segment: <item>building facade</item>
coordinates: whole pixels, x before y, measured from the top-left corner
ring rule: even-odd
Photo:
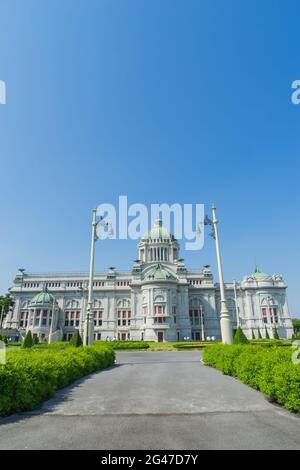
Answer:
[[[218,285],[214,281],[213,274],[209,265],[196,272],[188,271],[179,254],[179,245],[174,236],[170,235],[159,219],[147,235],[141,239],[138,246],[139,258],[135,261],[131,272],[119,272],[111,266],[106,273],[95,274],[93,288],[94,340],[106,339],[164,341],[203,340],[207,338],[220,339],[220,293]],[[33,274],[19,269],[10,290],[15,302],[13,309],[6,318],[4,327],[22,337],[29,329],[42,340],[47,340],[50,333],[53,340],[69,340],[77,329],[83,334],[87,303],[88,274]],[[281,275],[266,275],[256,268],[253,274],[244,277],[242,281],[237,283],[226,283],[225,288],[228,309],[230,313],[233,328],[241,327],[248,338],[274,337],[275,328],[281,338],[291,338],[293,331],[286,295],[286,286]]]

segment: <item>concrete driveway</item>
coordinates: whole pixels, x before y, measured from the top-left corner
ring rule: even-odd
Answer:
[[[117,364],[111,368],[84,378],[71,386],[58,392],[55,398],[47,401],[35,412],[19,414],[0,420],[0,449],[174,449],[300,449],[300,418],[268,402],[263,395],[247,387],[236,380],[201,364],[199,352],[126,352],[117,354]]]

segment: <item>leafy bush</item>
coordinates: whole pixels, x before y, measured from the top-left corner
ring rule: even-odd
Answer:
[[[148,349],[150,345],[146,342],[142,341],[98,341],[96,342],[95,343],[95,347],[106,345],[104,346],[115,350],[121,350],[140,349]]]
[[[203,353],[203,359],[206,364],[221,370],[224,374],[231,375],[238,378],[244,383],[261,391],[271,399],[291,410],[300,412],[300,364],[297,365],[292,362],[292,348],[285,348],[274,346],[267,349],[261,346],[232,345],[234,346],[218,344],[205,349]]]
[[[209,342],[183,342],[185,343],[180,343],[174,344],[174,347],[179,350],[192,349],[201,349],[206,348],[206,347],[211,345],[213,343]]]
[[[48,350],[26,349],[15,350],[7,352],[7,363],[4,365],[0,365],[0,415],[7,415],[14,412],[18,412],[33,409],[43,400],[54,395],[57,389],[64,387],[83,376],[90,373],[101,369],[113,364],[115,356],[113,350],[106,348],[85,347],[76,348],[70,347],[63,350],[47,349]]]
[[[34,349],[43,350],[47,349],[56,350],[66,349],[70,347],[71,346],[70,342],[60,341],[56,341],[49,344],[46,342],[39,343],[36,345],[34,345]]]

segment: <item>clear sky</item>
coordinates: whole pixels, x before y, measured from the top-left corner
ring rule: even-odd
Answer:
[[[216,203],[219,214],[225,279],[229,281],[252,272],[256,263],[264,272],[283,274],[289,287],[289,302],[293,316],[300,316],[299,206],[300,107],[291,104],[291,83],[300,77],[299,45],[300,41],[300,4],[298,0],[46,0],[0,0],[0,77],[7,85],[7,105],[0,105],[0,147],[1,171],[0,292],[4,293],[11,284],[18,266],[36,272],[88,270],[91,209],[102,202],[116,203],[120,193],[127,195],[130,203]],[[135,241],[104,241],[96,246],[96,270],[101,271],[112,265],[121,270],[130,269],[137,250]],[[208,238],[202,251],[181,253],[190,269],[201,268],[203,264],[212,264],[215,271],[215,253],[212,239]]]

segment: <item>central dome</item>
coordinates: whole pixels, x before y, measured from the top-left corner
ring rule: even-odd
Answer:
[[[157,240],[170,239],[171,237],[167,229],[163,226],[163,221],[160,219],[158,219],[154,221],[154,225],[150,231],[148,233],[146,237],[143,238],[146,240]]]

